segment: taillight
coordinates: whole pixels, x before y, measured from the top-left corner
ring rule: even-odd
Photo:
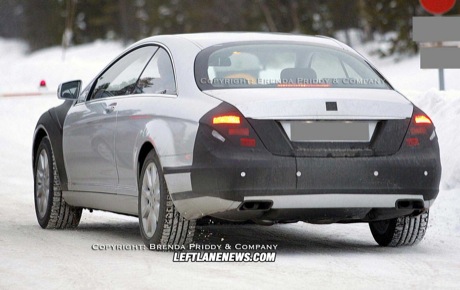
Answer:
[[[246,121],[242,122],[243,117],[236,115],[224,115],[222,116],[214,116],[212,119],[213,127],[225,135],[230,139],[236,139],[239,138],[239,145],[243,147],[256,147],[256,138],[250,138],[250,131],[249,125]],[[237,139],[232,141],[234,141],[234,143],[238,143]]]
[[[411,147],[414,147],[419,145],[420,143],[418,138],[407,138],[406,140],[406,144]]]
[[[213,118],[213,124],[239,124],[241,123],[240,116],[232,115],[226,115],[222,116],[217,116]]]
[[[409,129],[407,135],[405,139],[405,144],[409,147],[417,147],[424,143],[428,141],[435,137],[429,137],[429,133],[431,136],[435,136],[434,127],[430,118],[419,109],[414,107],[414,112],[411,121]]]
[[[249,128],[230,128],[228,129],[228,133],[229,135],[238,136],[249,136]]]
[[[223,143],[227,144],[227,142],[240,147],[247,147],[251,148],[258,147],[259,140],[253,129],[243,115],[233,106],[224,103],[206,114],[201,121],[205,123],[212,128],[211,136]]]
[[[432,124],[432,121],[425,115],[417,115],[414,117],[415,123],[416,124]]]
[[[256,140],[253,138],[241,138],[240,141],[240,145],[243,147],[256,147]]]

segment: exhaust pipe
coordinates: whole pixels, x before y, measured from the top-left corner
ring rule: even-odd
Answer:
[[[424,209],[424,201],[422,200],[418,200],[418,199],[416,200],[397,200],[396,203],[396,208],[399,209]]]
[[[273,205],[273,201],[246,201],[242,203],[239,208],[240,211],[265,211],[270,210]]]

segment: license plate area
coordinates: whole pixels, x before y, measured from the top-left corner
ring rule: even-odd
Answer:
[[[281,124],[284,130],[291,141],[292,142],[346,142],[369,143],[377,125],[377,121],[282,121]]]

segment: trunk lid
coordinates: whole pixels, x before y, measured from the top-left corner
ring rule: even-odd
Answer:
[[[272,89],[240,89],[214,90],[204,91],[208,95],[233,105],[247,118],[273,120],[390,120],[411,118],[413,107],[410,101],[394,90],[373,89],[325,88],[303,89],[290,88],[286,89],[278,88]],[[327,110],[325,102],[336,102],[338,110]]]
[[[278,155],[302,157],[359,157],[382,156],[395,154],[400,148],[409,125],[413,110],[413,104],[396,91],[390,90],[368,89],[336,89],[332,88],[320,89],[278,89],[235,89],[206,91],[206,93],[235,107],[244,115],[256,132],[267,149],[272,153]]]

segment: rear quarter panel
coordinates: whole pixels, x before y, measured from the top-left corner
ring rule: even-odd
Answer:
[[[138,163],[140,149],[146,143],[152,144],[160,160],[162,167],[179,167],[190,166],[193,161],[193,149],[198,128],[198,122],[202,115],[221,102],[205,97],[150,95],[135,95],[117,98],[117,117],[116,156],[119,178],[119,194],[137,195]],[[174,190],[175,177],[166,178],[169,190]]]

